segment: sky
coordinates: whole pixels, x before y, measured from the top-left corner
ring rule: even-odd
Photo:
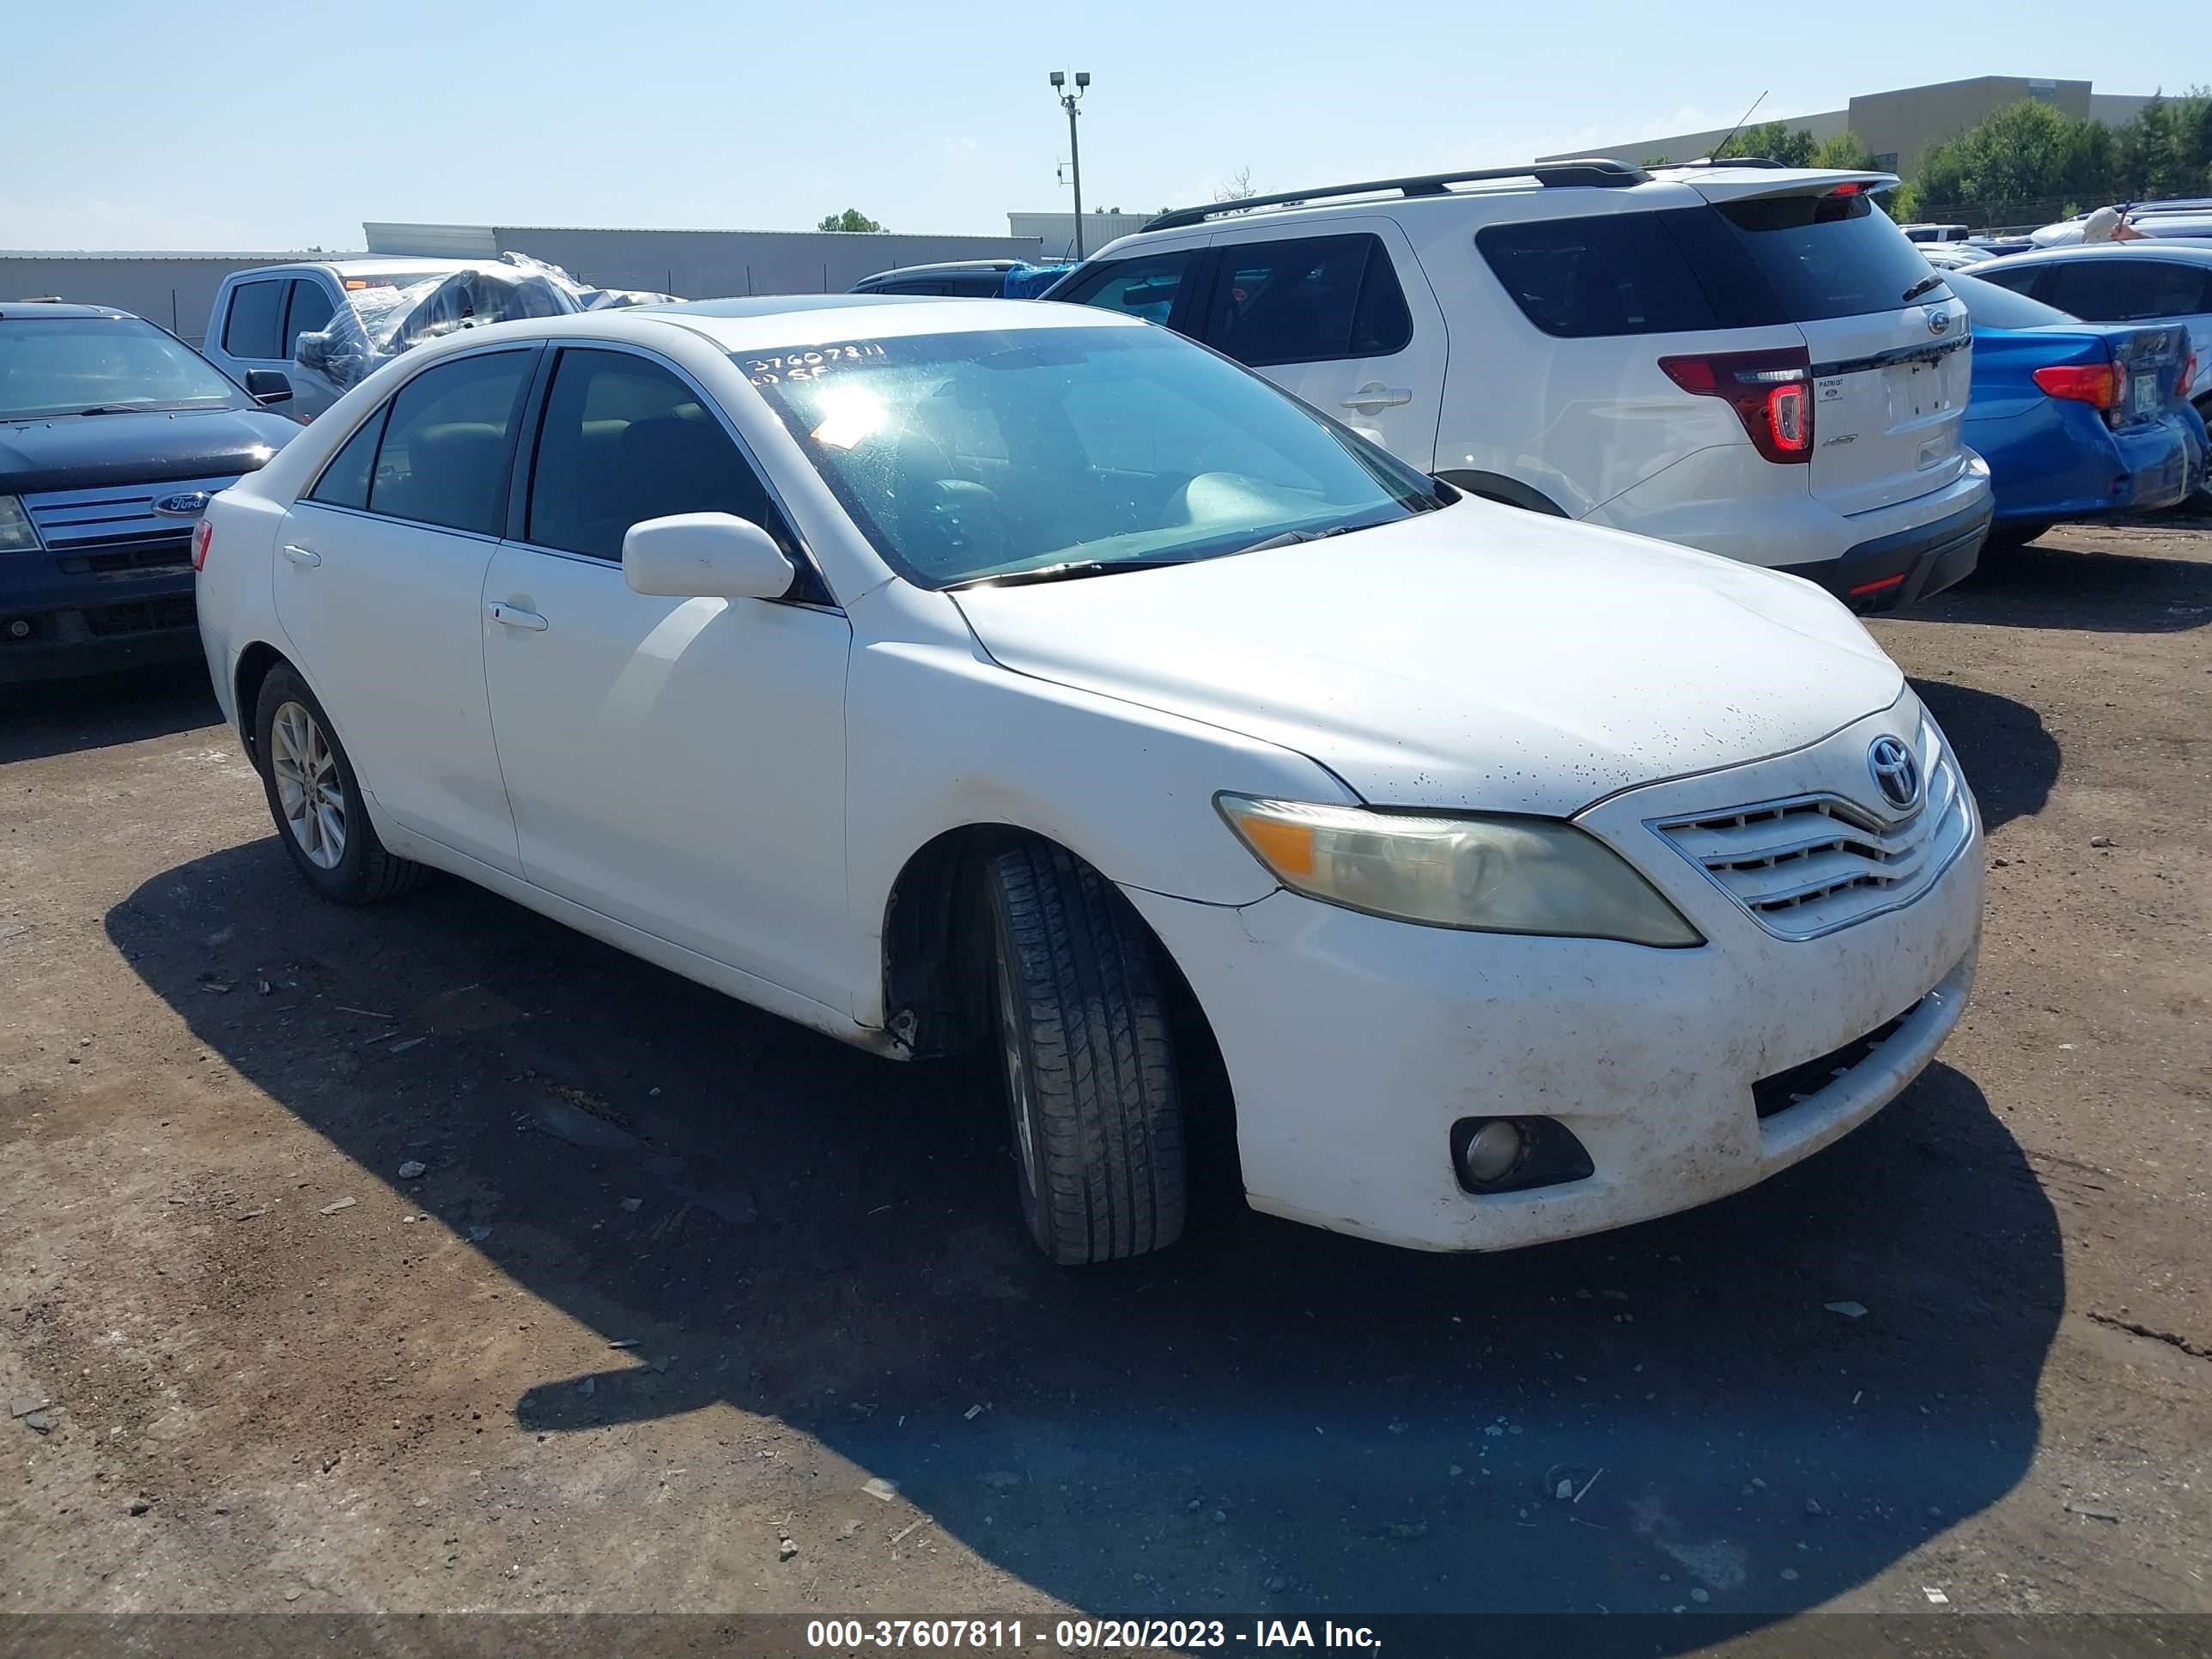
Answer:
[[[1085,205],[1141,210],[1204,201],[1243,167],[1262,192],[1378,175],[1501,164],[1590,144],[1729,125],[1764,91],[1758,119],[1844,107],[1850,94],[1991,73],[2091,80],[2100,92],[2179,91],[2212,80],[2212,49],[2176,23],[2172,0],[1954,0],[1938,12],[1626,4],[1336,3],[1110,0],[1108,4],[680,3],[563,0],[463,7],[317,7],[305,0],[18,6],[0,33],[0,247],[258,250],[360,247],[363,219],[574,226],[798,229],[850,205],[900,231],[1006,234],[1006,212],[1066,208],[1066,124],[1045,78],[1056,67],[1095,76],[1080,118]],[[2168,56],[2194,39],[2203,62]]]

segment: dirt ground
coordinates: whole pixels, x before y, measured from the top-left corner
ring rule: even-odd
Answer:
[[[1977,1000],[1936,1066],[1864,1132],[1761,1188],[1701,1212],[1595,1239],[1484,1259],[1401,1255],[1215,1206],[1174,1254],[1085,1276],[1045,1267],[1019,1233],[1000,1113],[983,1072],[881,1062],[736,1005],[453,881],[362,913],[313,902],[276,844],[256,781],[195,672],[0,693],[0,1612],[688,1611],[887,1615],[1083,1611],[1243,1619],[1485,1610],[1731,1613],[1752,1629],[1832,1613],[2212,1613],[2212,526],[2057,531],[1911,619],[1876,624],[1960,750],[1991,832],[1987,928]]]

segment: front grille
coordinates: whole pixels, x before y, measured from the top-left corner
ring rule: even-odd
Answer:
[[[26,494],[22,503],[45,548],[56,553],[72,555],[119,546],[126,549],[149,536],[189,535],[191,521],[156,514],[153,503],[173,495],[199,492],[216,493],[238,481],[235,475],[212,478],[178,480]]]
[[[84,611],[87,630],[94,635],[107,636],[190,627],[195,621],[194,597],[182,594],[155,599],[99,606]]]
[[[1758,1117],[1763,1120],[1773,1117],[1818,1094],[1871,1057],[1923,1005],[1919,1003],[1868,1033],[1835,1050],[1755,1082],[1752,1091]]]
[[[1925,788],[1921,805],[1903,819],[1887,823],[1866,806],[1832,793],[1814,794],[1653,823],[1655,828],[1772,934],[1788,939],[1810,939],[1909,902],[1929,887],[1965,845],[1971,833],[1971,808],[1955,765],[1932,724],[1923,722],[1916,748]]]
[[[125,579],[151,574],[173,574],[190,568],[191,534],[188,532],[131,538],[126,543],[102,547],[94,551],[61,557],[56,562],[65,574],[89,574],[104,579]]]

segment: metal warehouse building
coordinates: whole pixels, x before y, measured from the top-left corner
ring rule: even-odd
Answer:
[[[610,229],[368,222],[363,226],[368,252],[487,258],[512,251],[550,262],[592,286],[653,289],[691,298],[846,291],[862,277],[892,267],[954,260],[1000,258],[1036,260],[1042,245],[1036,237],[726,230]]]
[[[367,252],[490,258],[511,250],[547,261],[596,286],[645,289],[693,298],[844,291],[862,277],[894,266],[961,259],[1002,258],[1038,260],[1042,246],[1038,237],[752,231],[702,231],[388,223],[364,224]],[[225,276],[234,270],[302,259],[346,257],[323,250],[236,252],[0,251],[0,301],[44,297],[115,307],[154,320],[195,345],[201,343],[216,292]]]

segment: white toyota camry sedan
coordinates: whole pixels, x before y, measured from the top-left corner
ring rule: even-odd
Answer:
[[[311,888],[340,904],[387,898],[434,866],[750,1003],[896,1059],[985,1048],[1000,1059],[1026,1223],[1053,1261],[1085,1264],[1165,1247],[1184,1224],[1186,1135],[1203,1114],[1229,1115],[1251,1204],[1329,1229],[1425,1249],[1486,1250],[1571,1237],[1682,1209],[1755,1183],[1868,1120],[1923,1068],[1960,1016],[1974,971],[1983,879],[1978,812],[1939,727],[1858,622],[1809,582],[1679,548],[1457,496],[1230,362],[1157,326],[1051,304],[836,296],[594,313],[461,331],[386,366],[209,509],[195,547],[199,619],[216,688],[264,782],[281,842]],[[1181,1064],[1212,1048],[1230,1087],[1188,1087]]]

